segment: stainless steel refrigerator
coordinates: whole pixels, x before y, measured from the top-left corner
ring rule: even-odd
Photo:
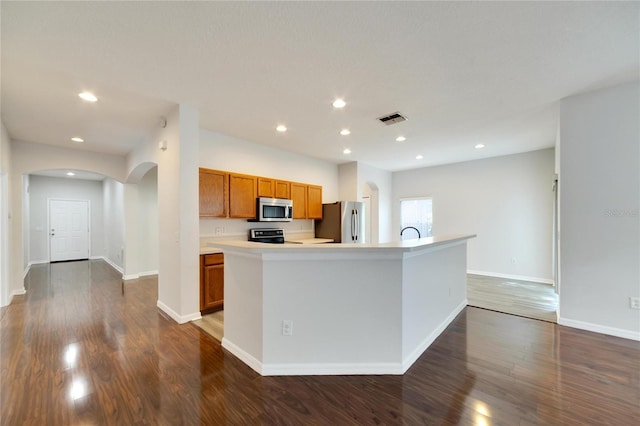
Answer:
[[[364,203],[360,202],[342,201],[330,204],[323,204],[323,220],[315,220],[315,237],[332,239],[337,243],[346,243],[353,244],[366,242],[364,232],[365,226],[364,213]]]

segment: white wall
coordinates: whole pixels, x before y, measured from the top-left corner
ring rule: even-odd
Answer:
[[[640,219],[639,215],[640,193],[640,83],[635,82],[564,99],[561,104],[560,171],[559,175],[560,195],[560,323],[576,327],[640,340],[640,310],[631,310],[629,304],[629,296],[640,297]]]
[[[146,173],[142,179],[138,184],[138,212],[137,223],[139,259],[139,273],[144,274],[157,273],[158,267],[159,236],[158,231],[158,212],[157,167],[154,167]]]
[[[354,161],[355,162],[344,163],[339,166],[339,201],[354,201],[358,200],[358,190],[359,186],[358,177],[358,163]]]
[[[319,185],[323,186],[323,203],[338,201],[338,166],[334,164],[278,149],[264,146],[200,128],[200,146],[199,163],[200,167],[273,178],[278,179]],[[257,226],[243,219],[227,219],[205,218],[200,220],[200,236],[216,236],[216,228],[224,228],[224,234],[233,236],[246,235],[249,229]],[[305,232],[313,232],[313,220],[296,220],[290,223],[278,223],[278,227],[284,228],[286,233]]]
[[[11,263],[10,246],[10,225],[11,221],[10,216],[10,203],[11,197],[9,192],[11,173],[10,167],[11,163],[11,143],[6,129],[3,123],[0,122],[0,306],[4,306],[9,304],[11,300],[10,283],[10,268]]]
[[[90,253],[91,257],[99,257],[104,255],[104,243],[103,239],[105,231],[103,220],[103,204],[102,181],[47,177],[35,175],[29,175],[29,255],[28,259],[29,263],[49,262],[48,239],[48,199],[53,198],[73,200],[90,200],[90,218],[91,230]]]
[[[103,227],[105,231],[103,243],[102,253],[104,253],[105,259],[121,272],[123,271],[124,230],[124,203],[123,184],[110,178],[106,178],[102,183],[103,207],[103,218],[104,222]]]
[[[23,280],[28,271],[30,243],[29,221],[30,209],[30,201],[28,193],[29,191],[29,182],[30,180],[29,175],[22,175],[22,186],[21,190],[22,196],[22,224],[25,224],[22,228],[22,233],[23,249],[22,256]]]
[[[367,219],[371,225],[371,235],[366,236],[366,241],[375,243],[392,241],[391,223],[392,205],[392,172],[382,170],[361,162],[351,162],[339,165],[340,200],[353,201],[363,201],[363,197],[370,196],[371,210]]]
[[[357,170],[359,191],[357,200],[360,201],[364,195],[368,195],[374,193],[371,200],[372,206],[372,215],[371,220],[373,239],[367,239],[367,241],[385,243],[393,240],[392,233],[392,173],[388,171],[385,171],[363,163],[358,163]],[[375,191],[369,191],[370,194],[366,194],[369,186],[377,188]],[[373,205],[377,204],[377,208]]]
[[[197,110],[186,105],[175,105],[166,115],[166,125],[157,129],[152,138],[129,153],[126,159],[127,183],[136,183],[157,163],[158,208],[158,267],[158,307],[179,323],[183,323],[200,317],[199,304],[199,247],[198,182],[199,134],[199,119]],[[133,213],[127,209],[126,215],[128,223],[135,222],[132,218],[137,218],[137,213]],[[162,152],[157,144],[161,141],[166,141],[167,149]]]
[[[477,234],[477,238],[468,242],[468,270],[476,273],[552,282],[551,260],[553,199],[552,184],[554,176],[554,149],[546,149],[527,153],[472,161],[462,163],[397,172],[393,173],[393,203],[392,228],[395,238],[399,240],[400,224],[399,213],[400,199],[412,197],[433,197],[434,235],[461,234]]]

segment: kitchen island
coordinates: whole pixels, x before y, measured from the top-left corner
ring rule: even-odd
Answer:
[[[474,235],[454,235],[380,244],[267,244],[244,241],[219,241],[214,244],[225,253],[225,317],[223,346],[261,375],[398,374],[405,372],[466,305],[466,242]]]

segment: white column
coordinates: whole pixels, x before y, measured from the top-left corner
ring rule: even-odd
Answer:
[[[139,277],[139,247],[137,235],[137,219],[139,206],[138,199],[138,184],[124,184],[123,190],[124,202],[124,244],[125,250],[123,262],[123,277],[125,280],[130,279],[135,279]]]
[[[182,323],[200,317],[199,306],[199,225],[198,202],[198,169],[199,129],[198,112],[193,108],[180,104],[167,116],[167,125],[158,136],[166,142],[166,149],[159,152],[158,159],[159,263],[158,306],[178,322]]]

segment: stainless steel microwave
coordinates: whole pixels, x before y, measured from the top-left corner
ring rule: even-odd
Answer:
[[[292,200],[260,197],[257,199],[256,220],[262,222],[290,222],[293,218],[293,205]]]

